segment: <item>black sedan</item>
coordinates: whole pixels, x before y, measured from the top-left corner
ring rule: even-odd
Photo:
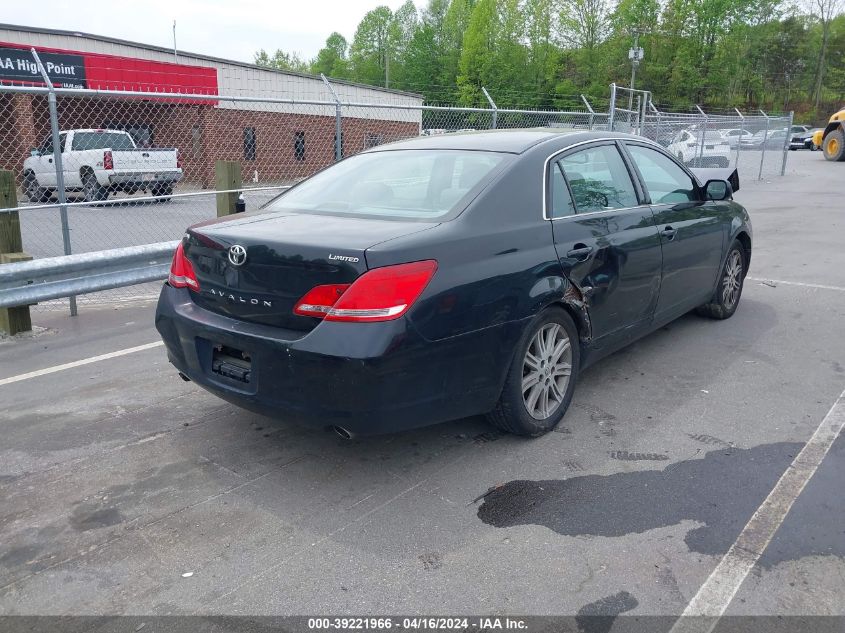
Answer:
[[[568,408],[578,375],[586,366],[692,310],[722,320],[736,311],[751,253],[751,230],[746,210],[731,200],[732,186],[727,180],[700,181],[657,144],[632,136],[602,132],[559,133],[540,129],[432,136],[380,146],[337,163],[290,189],[262,210],[192,226],[181,241],[158,303],[156,325],[181,376],[244,408],[318,427],[331,427],[344,436],[390,432],[483,413],[500,429],[534,437],[554,429]],[[726,170],[702,170],[725,176]]]

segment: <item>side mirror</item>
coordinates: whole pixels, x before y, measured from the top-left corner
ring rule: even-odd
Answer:
[[[30,152],[30,156],[35,157],[41,156],[40,155],[40,153],[38,149],[31,149]]]
[[[724,200],[732,198],[733,191],[729,182],[725,180],[708,180],[704,186],[705,200]]]

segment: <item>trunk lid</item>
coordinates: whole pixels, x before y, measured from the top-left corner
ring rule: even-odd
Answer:
[[[139,148],[130,150],[123,149],[119,150],[112,150],[114,169],[118,172],[148,172],[153,173],[157,171],[177,169],[177,149],[161,149]]]
[[[351,283],[367,270],[365,250],[373,245],[433,227],[438,224],[280,212],[243,215],[236,219],[222,218],[189,228],[185,254],[193,265],[200,287],[200,293],[190,293],[195,302],[204,308],[236,319],[307,332],[319,323],[318,319],[295,315],[293,309],[298,300],[316,285]]]

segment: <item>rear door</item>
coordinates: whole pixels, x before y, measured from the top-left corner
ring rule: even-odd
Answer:
[[[580,289],[588,305],[596,347],[602,347],[617,336],[623,336],[650,323],[656,305],[661,271],[660,243],[650,207],[641,203],[630,172],[615,141],[605,141],[563,152],[549,161],[547,211],[551,216],[557,254],[565,275]]]
[[[725,245],[731,216],[720,209],[720,203],[701,200],[699,189],[692,175],[663,152],[652,146],[634,141],[626,141],[626,146],[633,164],[639,173],[650,202],[662,246],[663,268],[655,320],[664,320],[673,318],[705,302],[713,290]]]

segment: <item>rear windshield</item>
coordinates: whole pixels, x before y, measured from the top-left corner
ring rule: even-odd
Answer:
[[[134,146],[130,136],[127,133],[94,131],[95,132],[78,132],[74,134],[72,144],[72,150],[85,150],[110,148],[116,150],[133,149]]]
[[[380,216],[418,220],[440,219],[458,209],[481,189],[487,178],[505,159],[507,155],[490,152],[447,150],[397,150],[358,154],[326,169],[303,182],[267,205],[266,209],[272,211],[287,210],[375,217]]]

